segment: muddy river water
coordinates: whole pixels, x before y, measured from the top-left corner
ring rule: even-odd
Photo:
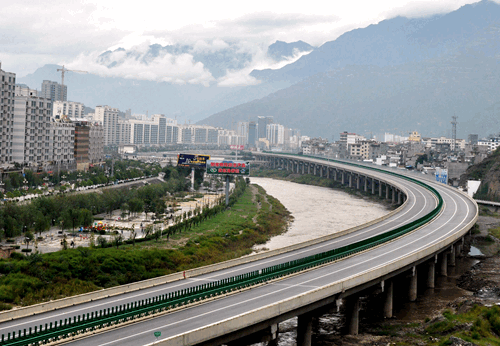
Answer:
[[[251,182],[262,186],[266,192],[279,200],[291,213],[294,219],[286,233],[273,238],[260,248],[275,249],[332,233],[362,224],[382,216],[390,211],[382,205],[365,198],[360,198],[341,191],[266,178],[251,178]],[[436,289],[420,291],[418,300],[412,303],[402,302],[394,306],[394,312],[396,319],[409,321],[422,320],[426,317],[435,315],[436,311],[442,309],[451,301],[457,298],[471,293],[456,287],[456,279],[478,261],[471,259],[466,259],[457,262],[457,266],[450,269],[449,277],[436,278]],[[335,313],[320,316],[313,330],[314,334],[313,339],[315,343],[325,345],[335,345],[328,341],[330,335],[338,333],[342,315]],[[296,334],[297,318],[279,323],[279,346],[291,346],[296,344]]]

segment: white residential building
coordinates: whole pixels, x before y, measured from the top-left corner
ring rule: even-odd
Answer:
[[[12,149],[12,161],[30,166],[38,167],[52,160],[52,155],[49,148],[51,139],[50,136],[50,122],[52,111],[52,101],[47,99],[36,96],[22,96],[22,94],[30,94],[25,92],[20,89],[19,94],[15,96],[14,119]]]
[[[56,121],[52,119],[50,123],[50,138],[49,147],[52,154],[52,160],[54,165],[60,168],[69,169],[75,165],[74,151],[75,135],[75,124],[68,121]]]
[[[84,110],[84,106],[82,103],[70,101],[53,101],[53,108],[52,115],[55,119],[70,118],[82,118]]]
[[[6,72],[1,69],[1,62],[0,64],[0,125],[1,129],[0,136],[0,163],[13,163],[13,157],[12,155],[14,136],[13,132],[14,128],[14,111],[15,89],[16,74],[10,72]]]
[[[285,130],[283,125],[272,123],[273,124],[268,124],[266,127],[266,137],[270,144],[271,145],[282,145],[284,144],[284,140]]]
[[[118,109],[110,107],[106,105],[104,106],[97,106],[94,113],[93,120],[100,123],[104,127],[105,141],[105,146],[111,145],[115,145],[119,144],[118,139]]]

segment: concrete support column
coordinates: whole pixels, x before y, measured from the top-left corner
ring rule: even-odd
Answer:
[[[389,199],[389,196],[390,188],[388,184],[384,185],[386,186],[386,199]]]
[[[345,171],[341,171],[341,182],[343,186],[345,183]]]
[[[382,183],[379,179],[378,192],[379,190],[379,197],[382,197]]]
[[[352,296],[349,296],[346,300],[346,316],[347,330],[348,334],[353,335],[358,335],[359,327],[359,310],[360,306],[359,302],[359,298],[356,294]]]
[[[319,166],[319,176],[322,177],[323,177],[323,166]]]
[[[311,174],[311,164],[308,163],[308,174]]]
[[[368,188],[368,178],[365,176],[363,177],[364,181],[364,192],[367,192]]]
[[[409,289],[408,296],[410,301],[415,301],[417,298],[417,272],[416,267],[413,267],[412,270],[412,274],[410,277]]]
[[[371,192],[373,196],[375,193],[375,181],[372,177],[371,180]]]
[[[456,250],[455,254],[457,257],[461,254],[462,250],[462,244],[459,242],[455,244],[456,248]]]
[[[449,265],[453,267],[456,265],[456,260],[455,249],[454,245],[452,245],[449,254]]]
[[[435,286],[435,260],[433,259],[427,263],[428,267],[427,280],[427,287],[430,288],[434,288]]]
[[[391,189],[392,191],[392,203],[394,204],[396,201],[396,190],[393,186]]]
[[[358,174],[356,177],[356,189],[359,190],[360,188],[360,177]]]
[[[440,275],[445,276],[447,276],[447,254],[446,252],[442,252],[440,255]]]
[[[274,324],[269,327],[269,329],[270,339],[267,345],[270,346],[278,346],[278,334],[279,332],[278,328],[278,324]]]
[[[398,204],[399,206],[402,202],[402,192],[400,191],[398,191]]]
[[[314,165],[314,169],[313,173],[316,177],[317,173],[317,165]]]
[[[393,314],[393,280],[389,280],[388,282],[386,279],[385,283],[384,294],[384,299],[383,316],[386,318],[392,318]]]
[[[352,173],[349,173],[349,187],[352,188]]]
[[[312,326],[312,313],[307,313],[299,316],[298,315],[297,338],[297,346],[311,346]]]
[[[326,169],[326,175],[329,180],[330,177],[330,169],[328,166]]]

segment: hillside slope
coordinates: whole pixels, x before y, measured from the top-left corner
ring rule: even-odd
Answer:
[[[499,148],[481,162],[478,164],[470,166],[467,170],[465,174],[461,176],[460,185],[464,186],[468,180],[481,180],[481,184],[477,192],[474,196],[475,199],[500,202],[500,148]]]

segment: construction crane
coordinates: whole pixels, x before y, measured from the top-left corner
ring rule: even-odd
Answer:
[[[63,64],[62,69],[57,69],[58,73],[60,70],[61,74],[61,100],[59,101],[65,101],[63,100],[64,84],[64,76],[65,72],[75,72],[84,73],[88,73],[88,71],[74,70],[70,70],[65,68]]]

